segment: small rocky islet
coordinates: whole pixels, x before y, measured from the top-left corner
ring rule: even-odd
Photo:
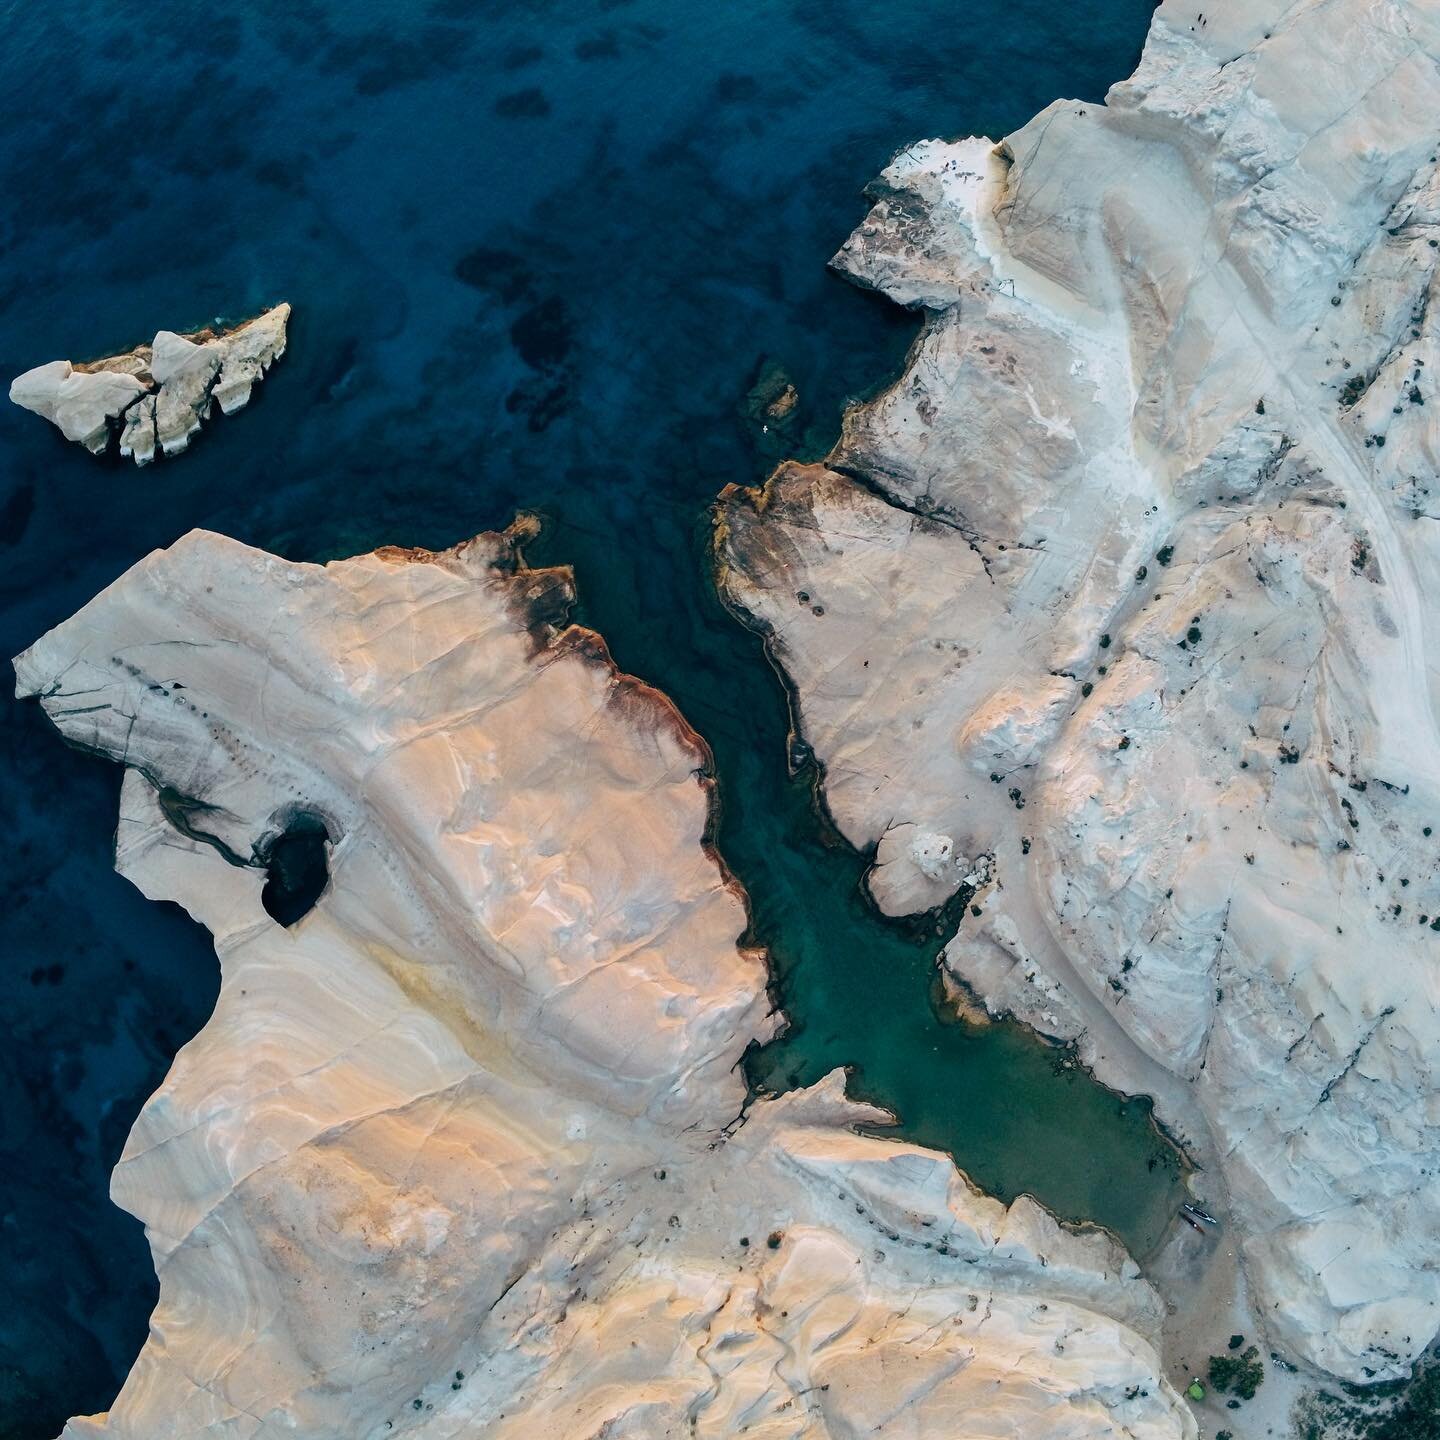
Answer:
[[[184,452],[216,404],[226,416],[248,405],[253,388],[285,351],[291,305],[283,303],[231,328],[219,324],[188,334],[159,330],[151,343],[121,354],[79,364],[60,359],[35,367],[11,381],[10,401],[51,421],[66,439],[100,455],[118,441],[119,454],[144,467],[159,455],[174,456]]]

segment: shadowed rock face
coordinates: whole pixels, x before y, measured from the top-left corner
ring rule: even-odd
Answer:
[[[118,432],[121,454],[145,466],[160,452],[168,456],[184,451],[217,402],[226,415],[247,405],[253,387],[284,352],[290,305],[281,304],[238,326],[224,331],[204,330],[187,336],[160,330],[151,344],[121,355],[79,365],[57,360],[23,373],[10,384],[11,401],[52,421],[67,439],[81,443],[95,454],[103,453]]]
[[[842,1076],[746,1110],[739,1056],[774,1031],[762,956],[736,946],[747,922],[743,899],[707,847],[711,788],[705,747],[660,694],[617,672],[597,635],[564,625],[570,574],[524,566],[521,525],[441,553],[389,550],[323,566],[293,564],[202,531],[150,556],[16,661],[20,694],[36,696],[67,740],[125,764],[116,864],[148,897],[177,901],[213,932],[224,978],[215,1012],[145,1107],[113,1177],[114,1199],[145,1221],[162,1289],[149,1340],[110,1414],[70,1422],[68,1438],[423,1436],[849,1436],[889,1425],[911,1432],[1190,1440],[1196,1426],[1158,1371],[1159,1302],[1119,1246],[1103,1233],[1066,1231],[1028,1198],[1006,1207],[977,1193],[942,1155],[853,1133],[885,1117],[844,1097]],[[287,927],[263,903],[286,845],[307,833],[328,852],[329,883]]]
[[[826,769],[825,800],[850,841],[878,848],[871,891],[892,912],[933,907],[962,885],[976,856],[993,857],[993,882],[946,951],[952,977],[1050,1034],[1077,1039],[1106,1079],[1156,1094],[1159,1111],[1196,1149],[1241,1230],[1252,1304],[1273,1340],[1294,1356],[1358,1382],[1404,1375],[1440,1326],[1440,1090],[1435,1069],[1440,916],[1440,739],[1434,713],[1437,569],[1433,310],[1440,190],[1431,117],[1440,98],[1440,30],[1430,7],[1371,0],[1182,7],[1168,0],[1159,10],[1138,72],[1098,106],[1059,102],[1006,141],[921,142],[897,157],[876,186],[876,206],[834,262],[850,276],[930,315],[902,379],[853,412],[827,466],[783,466],[762,492],[727,491],[716,546],[726,596],[761,629],[794,685],[800,727]]]

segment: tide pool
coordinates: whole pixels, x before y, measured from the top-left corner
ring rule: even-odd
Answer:
[[[0,404],[0,646],[13,655],[151,549],[200,524],[298,559],[322,559],[387,543],[441,547],[535,508],[552,522],[534,559],[575,565],[583,620],[603,631],[620,665],[665,689],[714,748],[723,802],[719,847],[752,896],[755,939],[769,946],[794,1031],[751,1063],[752,1082],[776,1090],[850,1063],[854,1089],[898,1113],[903,1134],[949,1149],[976,1181],[1008,1197],[1029,1189],[1065,1216],[1105,1221],[1143,1252],[1174,1208],[1173,1160],[1139,1102],[1123,1103],[1016,1030],[946,1024],[931,1005],[934,944],[879,920],[860,898],[862,861],[823,833],[805,777],[787,778],[784,694],[758,643],[722,611],[707,580],[707,505],[725,483],[757,483],[782,452],[823,453],[846,403],[894,375],[919,322],[828,274],[824,264],[865,210],[861,189],[900,147],[927,134],[1004,133],[1061,94],[1095,101],[1135,64],[1151,0],[976,0],[962,7],[925,0],[737,0],[733,3],[254,0],[242,10],[90,0],[55,6],[7,2],[0,70],[9,118],[1,144],[0,377],[62,355],[80,360],[287,298],[296,308],[288,355],[240,416],[214,419],[185,457],[144,470],[92,460],[33,416]],[[0,1151],[0,1440],[49,1440],[68,1414],[107,1407],[142,1340],[156,1288],[140,1226],[107,1202],[108,1176],[139,1106],[213,1005],[218,977],[208,938],[175,909],[147,903],[111,870],[118,771],[63,748],[34,707],[0,703],[0,816],[6,836]],[[777,445],[743,415],[744,395],[767,359],[784,366],[801,399],[792,437]]]

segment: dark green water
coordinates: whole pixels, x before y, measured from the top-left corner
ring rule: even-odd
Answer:
[[[605,633],[618,662],[628,669],[641,659],[713,748],[722,799],[719,849],[750,894],[754,939],[769,948],[778,998],[793,1022],[786,1034],[747,1061],[752,1086],[776,1092],[811,1083],[841,1064],[851,1068],[850,1093],[882,1105],[900,1118],[899,1135],[948,1151],[978,1185],[1004,1198],[1032,1193],[1063,1218],[1103,1222],[1143,1258],[1174,1217],[1181,1196],[1178,1154],[1153,1124],[1148,1100],[1121,1098],[1093,1081],[1069,1056],[1014,1024],[972,1025],[937,1006],[935,959],[947,934],[917,938],[917,927],[881,918],[860,889],[866,862],[825,824],[815,802],[813,769],[792,778],[786,771],[788,716],[785,695],[756,636],[743,630],[722,606],[708,580],[709,529],[681,507],[651,516],[652,538],[673,554],[689,550],[695,579],[680,583],[670,567],[616,567],[602,509],[571,500],[540,546],[537,558],[574,565],[581,601],[579,618]]]

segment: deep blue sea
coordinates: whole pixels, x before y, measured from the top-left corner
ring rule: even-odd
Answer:
[[[755,641],[718,608],[705,572],[706,505],[727,481],[758,482],[782,451],[823,454],[846,402],[894,375],[919,322],[828,274],[825,262],[865,211],[862,188],[903,144],[930,134],[1004,133],[1059,95],[1095,100],[1137,60],[1152,0],[730,0],[507,0],[253,0],[241,7],[129,0],[4,0],[0,84],[8,119],[0,138],[0,377],[56,357],[83,359],[286,299],[295,305],[289,353],[246,412],[211,424],[187,456],[143,470],[93,460],[36,418],[0,402],[0,651],[11,656],[151,549],[201,524],[296,558],[322,559],[387,543],[441,547],[533,507],[553,520],[538,558],[575,564],[585,620],[604,631],[620,664],[668,690],[714,747],[725,807],[720,847],[747,887],[796,1030],[750,1067],[755,1085],[781,1088],[849,1062],[855,1089],[895,1107],[908,1133],[949,1148],[976,1180],[1008,1196],[1029,1188],[1065,1215],[1106,1220],[1143,1251],[1173,1208],[1173,1163],[1140,1102],[1123,1103],[1014,1030],[946,1024],[930,1002],[934,944],[878,920],[858,896],[861,862],[821,831],[804,778],[786,779],[784,698]],[[206,936],[175,909],[149,904],[110,870],[118,772],[62,748],[35,708],[0,700],[0,829],[6,835],[0,996],[8,1034],[0,1053],[0,1440],[46,1440],[69,1414],[106,1408],[143,1337],[156,1290],[140,1226],[107,1202],[108,1175],[139,1106],[214,1004],[218,971]],[[779,442],[745,417],[743,397],[764,362],[783,365],[802,397],[798,424]]]

